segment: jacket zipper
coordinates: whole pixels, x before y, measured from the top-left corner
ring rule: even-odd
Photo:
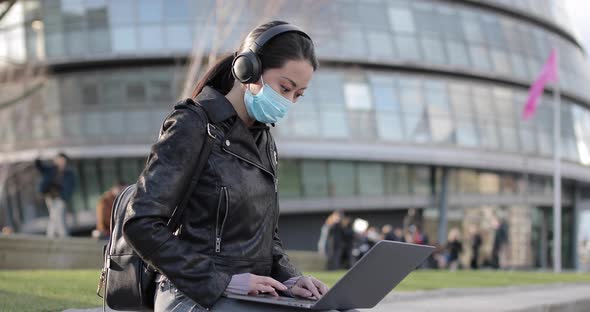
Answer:
[[[221,250],[221,240],[225,223],[227,219],[229,211],[229,197],[227,187],[223,186],[221,189],[221,192],[218,204],[217,211],[216,225],[215,236],[215,250],[218,254]],[[222,198],[224,199],[225,205],[225,212],[221,227],[219,227],[219,216],[221,205]]]
[[[267,135],[267,155],[272,168],[276,171],[276,165],[277,164],[273,165],[274,158],[273,160],[270,150],[270,134],[268,130],[266,131]],[[275,176],[273,175],[275,187],[275,193],[278,193],[278,176]]]
[[[227,148],[222,148],[222,150],[246,162],[254,166],[271,175],[273,178],[275,190],[275,192],[278,192],[278,180],[273,173],[269,171],[265,168],[245,158],[226,149]]]

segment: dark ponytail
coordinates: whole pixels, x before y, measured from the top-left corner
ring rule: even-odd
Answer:
[[[229,54],[218,61],[215,64],[212,68],[208,70],[204,77],[199,81],[194,89],[192,94],[192,98],[195,99],[201,92],[206,85],[213,87],[215,89],[224,95],[226,95],[233,87],[234,81],[235,79],[231,73],[231,69],[234,56],[233,54]]]
[[[319,64],[315,54],[313,42],[308,38],[292,32],[287,32],[271,39],[264,46],[264,50],[259,55],[262,65],[262,72],[268,69],[277,68],[281,68],[288,60],[307,60],[312,66],[314,71],[318,68]],[[235,54],[229,54],[217,62],[205,75],[197,84],[193,91],[192,96],[193,99],[199,95],[205,86],[210,86],[224,95],[228,94],[233,87],[235,80],[231,71],[232,64]],[[253,44],[254,41],[265,31],[274,26],[288,23],[281,21],[273,21],[261,25],[252,30],[241,43],[238,51],[243,51]]]

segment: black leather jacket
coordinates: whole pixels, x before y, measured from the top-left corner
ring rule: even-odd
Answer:
[[[289,261],[278,235],[278,160],[275,143],[267,125],[258,122],[248,129],[224,95],[210,87],[205,87],[196,100],[206,110],[215,141],[211,154],[185,209],[178,236],[173,235],[166,225],[177,202],[181,200],[193,174],[192,170],[196,165],[199,152],[208,134],[206,121],[197,112],[182,107],[186,105],[196,105],[188,99],[167,117],[161,129],[159,138],[153,146],[145,167],[138,180],[136,193],[127,208],[123,229],[125,238],[142,258],[171,280],[179,290],[202,306],[209,308],[215,304],[229,283],[233,274],[246,273],[269,276],[281,282],[301,274]]]

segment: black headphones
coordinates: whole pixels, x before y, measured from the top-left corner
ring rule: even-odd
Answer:
[[[263,32],[246,51],[239,54],[235,57],[232,63],[232,73],[235,78],[242,83],[253,83],[259,80],[262,73],[262,65],[258,54],[266,43],[273,38],[285,32],[296,32],[311,40],[311,39],[302,29],[290,24],[281,24],[272,27]]]

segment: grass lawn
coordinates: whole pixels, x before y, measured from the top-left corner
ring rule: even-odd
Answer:
[[[95,294],[99,272],[94,270],[54,270],[31,271],[0,271],[0,311],[61,311],[68,308],[85,308],[101,306],[101,301]],[[395,290],[407,291],[450,288],[494,287],[499,286],[578,282],[590,282],[590,274],[563,273],[558,275],[544,272],[525,272],[459,271],[455,272],[439,271],[415,271],[407,278]],[[317,277],[331,286],[341,277],[344,271],[337,272],[305,272]]]

